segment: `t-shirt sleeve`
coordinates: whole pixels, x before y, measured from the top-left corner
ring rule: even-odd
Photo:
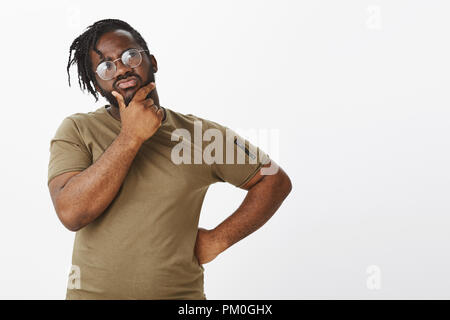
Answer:
[[[257,146],[244,138],[235,131],[230,128],[206,119],[206,128],[216,130],[216,132],[211,132],[209,136],[214,136],[211,140],[215,139],[217,134],[220,132],[221,147],[222,153],[217,159],[223,161],[213,161],[211,165],[212,175],[220,182],[227,182],[237,187],[241,187],[253,178],[263,165],[269,163],[270,159],[269,155]],[[209,135],[205,131],[205,136]]]
[[[82,171],[87,168],[92,164],[92,157],[81,136],[75,121],[68,117],[66,117],[57,129],[56,134],[50,142],[50,154],[48,168],[48,185],[53,178],[63,173],[73,171]]]

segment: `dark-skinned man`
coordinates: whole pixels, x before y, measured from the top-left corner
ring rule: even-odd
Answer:
[[[204,264],[213,260],[221,253],[262,226],[276,211],[292,189],[289,177],[268,155],[240,137],[232,130],[216,122],[188,114],[183,114],[160,105],[153,74],[157,72],[157,63],[140,34],[127,23],[121,20],[105,19],[93,24],[71,44],[67,73],[72,64],[77,64],[80,87],[89,91],[97,99],[99,93],[110,103],[91,112],[72,114],[63,120],[50,144],[48,186],[57,216],[66,228],[76,232],[66,299],[206,299],[203,280]],[[227,182],[248,191],[240,207],[215,228],[210,230],[198,227],[201,206],[208,187],[215,182]],[[222,161],[210,163],[192,161],[180,163],[174,160],[174,149],[185,142],[194,154],[198,148],[204,151],[210,141],[202,139],[200,147],[188,139],[196,135],[199,124],[202,137],[210,130],[223,146],[230,144],[235,155],[245,158],[245,163]]]

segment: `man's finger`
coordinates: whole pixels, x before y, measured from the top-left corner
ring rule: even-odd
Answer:
[[[156,113],[159,109],[159,107],[157,105],[153,104],[149,105],[148,103],[146,107],[147,108],[155,112]]]
[[[154,104],[154,100],[150,98],[143,100],[143,102],[144,106],[149,107]]]
[[[157,111],[156,113],[159,119],[162,120],[164,116],[164,112],[162,108],[160,107]]]
[[[116,92],[117,91],[112,91],[111,93],[116,99],[119,105],[119,109],[121,110],[125,109],[126,106],[123,98],[121,94]]]
[[[150,82],[150,83],[143,87],[139,89],[136,93],[133,98],[133,101],[141,101],[145,99],[148,94],[149,93],[155,88],[155,84],[154,82]]]

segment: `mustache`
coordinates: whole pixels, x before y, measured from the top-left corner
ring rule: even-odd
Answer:
[[[117,81],[115,81],[113,86],[117,89],[117,83],[122,80],[126,79],[130,77],[136,77],[142,84],[142,80],[140,76],[136,74],[127,74],[125,75],[120,77],[115,80]]]

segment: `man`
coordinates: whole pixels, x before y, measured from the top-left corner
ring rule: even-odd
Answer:
[[[124,21],[108,19],[95,22],[71,44],[67,71],[76,62],[80,87],[89,91],[98,101],[98,92],[110,103],[93,112],[72,114],[63,120],[50,144],[48,186],[57,215],[65,227],[76,233],[66,299],[207,299],[203,289],[203,264],[210,262],[222,252],[259,228],[274,214],[291,190],[290,178],[266,154],[254,146],[238,137],[230,138],[225,134],[233,131],[215,122],[189,114],[185,115],[161,106],[154,83],[157,63],[140,34]],[[227,182],[248,191],[243,203],[233,214],[212,230],[198,228],[199,214],[208,186],[217,182]],[[208,149],[208,139],[201,139],[200,144],[189,141],[189,137],[208,137],[208,129],[220,145],[231,146],[236,155],[245,158],[245,163],[222,161],[226,157],[216,148],[215,162],[189,161],[189,154],[208,155],[203,150]],[[178,153],[181,141],[185,146]],[[180,154],[186,161],[178,162]]]

